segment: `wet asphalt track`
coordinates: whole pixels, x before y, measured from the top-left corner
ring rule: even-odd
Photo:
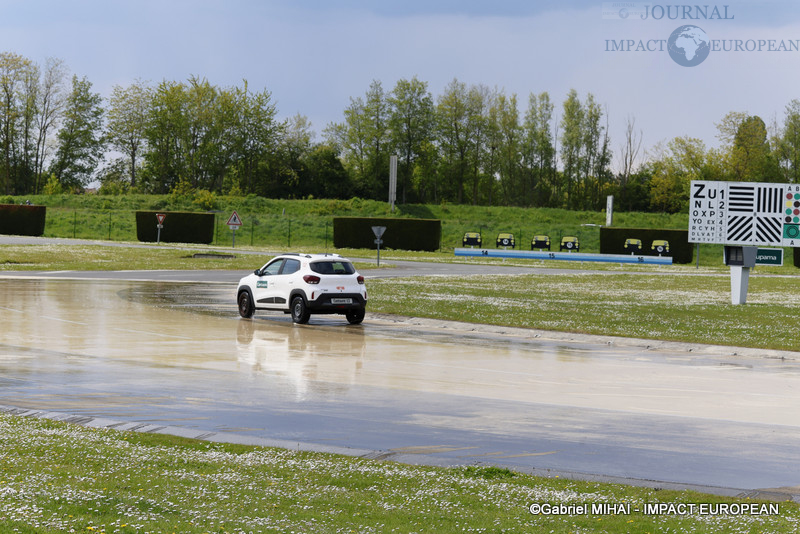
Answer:
[[[354,327],[335,317],[314,317],[310,326],[295,326],[282,314],[259,313],[253,321],[238,319],[233,302],[233,285],[243,273],[150,271],[117,273],[17,273],[0,275],[0,325],[0,401],[6,411],[62,418],[89,425],[174,433],[207,439],[310,448],[418,463],[451,464],[488,463],[541,474],[556,474],[667,487],[694,486],[719,493],[795,496],[800,480],[796,444],[800,435],[800,417],[794,413],[800,399],[800,364],[789,355],[757,352],[732,357],[729,349],[660,345],[656,351],[636,342],[550,339],[533,332],[491,329],[430,321],[401,321],[369,314],[364,326]],[[402,265],[396,271],[403,275],[414,267]],[[450,267],[432,265],[429,273]]]

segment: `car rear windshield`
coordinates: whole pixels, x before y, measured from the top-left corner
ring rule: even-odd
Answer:
[[[338,261],[332,260],[330,261],[318,261],[310,264],[310,269],[314,272],[322,275],[341,274],[355,274],[355,269],[351,262],[343,261]]]

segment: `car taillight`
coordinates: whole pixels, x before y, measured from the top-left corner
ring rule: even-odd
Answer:
[[[320,277],[312,275],[306,275],[302,277],[304,281],[309,284],[318,284],[320,281]]]
[[[357,281],[358,283],[363,285],[365,282],[364,276],[360,275],[357,277]]]

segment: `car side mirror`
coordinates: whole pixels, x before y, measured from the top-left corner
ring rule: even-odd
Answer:
[[[256,269],[254,272],[255,275],[257,276],[261,276],[261,271],[260,269]]]

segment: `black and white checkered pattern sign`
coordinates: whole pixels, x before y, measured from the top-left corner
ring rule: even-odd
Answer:
[[[692,181],[690,191],[689,242],[739,245],[800,246],[800,185],[792,184],[698,181]]]

